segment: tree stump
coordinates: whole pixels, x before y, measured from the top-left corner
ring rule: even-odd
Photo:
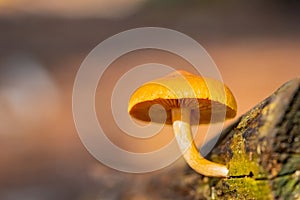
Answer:
[[[253,108],[241,117],[227,129],[223,131],[218,143],[208,157],[210,160],[221,163],[226,164],[229,169],[229,173],[230,177],[225,179],[205,177],[197,174],[188,168],[182,175],[178,175],[173,182],[174,189],[181,198],[178,199],[300,199],[300,77],[288,82],[279,88],[276,92]]]

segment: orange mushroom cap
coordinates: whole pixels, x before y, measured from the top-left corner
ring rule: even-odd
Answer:
[[[161,123],[172,124],[171,110],[175,108],[187,108],[191,110],[191,124],[204,124],[211,123],[212,118],[216,122],[223,121],[228,118],[232,118],[236,115],[237,109],[236,101],[232,93],[229,88],[219,81],[214,79],[201,77],[184,71],[176,71],[162,78],[151,81],[146,83],[137,89],[132,95],[129,102],[128,111],[130,115],[137,119],[148,122],[151,121]],[[166,119],[162,121],[161,114],[166,111]],[[150,119],[149,111],[152,106],[151,112],[154,113]],[[152,107],[155,103],[160,105],[163,107],[155,106],[157,107]],[[215,115],[211,117],[212,111]]]

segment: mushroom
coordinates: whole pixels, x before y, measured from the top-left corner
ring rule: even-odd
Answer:
[[[191,132],[191,125],[206,124],[210,123],[221,122],[228,118],[232,118],[236,115],[237,107],[235,99],[231,92],[222,82],[209,78],[200,77],[185,71],[175,71],[165,77],[146,83],[137,89],[131,96],[128,107],[128,111],[131,116],[137,119],[148,122],[153,121],[153,122],[164,123],[172,125],[178,145],[186,161],[192,169],[201,174],[206,176],[221,177],[227,177],[228,173],[228,168],[224,165],[212,162],[204,158],[199,152],[193,140]],[[165,118],[160,116],[166,111]],[[148,115],[151,107],[151,117]],[[162,106],[152,106],[158,104]]]

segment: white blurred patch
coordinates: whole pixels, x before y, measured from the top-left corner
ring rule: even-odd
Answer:
[[[38,125],[56,116],[59,110],[59,91],[53,79],[43,66],[34,59],[26,56],[12,56],[3,63],[1,63],[0,74],[0,107],[2,111],[0,115],[0,124],[3,124],[3,120],[7,122],[12,126],[14,121],[15,126],[21,125],[18,123],[30,125]]]

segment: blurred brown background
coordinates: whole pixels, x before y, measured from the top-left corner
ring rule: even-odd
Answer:
[[[149,186],[154,183],[149,180],[163,172],[140,175],[126,174],[112,170],[103,166],[90,155],[81,143],[77,134],[72,117],[72,89],[75,76],[84,58],[98,43],[115,34],[128,29],[147,26],[156,26],[174,29],[190,36],[202,44],[216,63],[223,77],[224,82],[230,87],[237,99],[240,115],[265,98],[285,82],[300,75],[300,2],[295,0],[233,1],[185,0],[127,0],[77,1],[14,0],[0,0],[0,147],[0,200],[32,199],[46,200],[55,199],[168,199],[150,191]],[[123,70],[122,65],[128,67],[147,57],[175,64],[182,62],[165,54],[149,51],[128,56],[125,64],[120,60],[106,76],[110,77],[119,76]],[[147,145],[136,144],[136,151],[144,151],[161,145],[157,141],[168,141],[171,137],[171,133],[165,137],[159,136]],[[124,137],[120,143],[114,136],[114,127],[109,133],[112,140],[126,147],[130,139]],[[102,83],[109,86],[111,82]],[[172,132],[169,128],[165,132]],[[102,111],[100,106],[98,113]]]

